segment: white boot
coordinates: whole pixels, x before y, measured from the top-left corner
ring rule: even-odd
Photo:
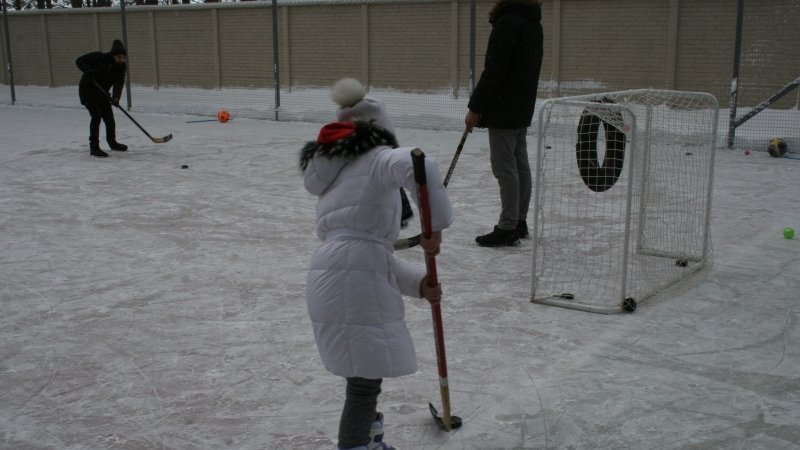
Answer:
[[[376,421],[372,424],[370,432],[370,441],[367,445],[367,450],[396,450],[395,448],[383,442],[384,433],[383,428],[383,413],[377,412]]]
[[[397,449],[383,442],[384,433],[383,428],[383,413],[377,412],[376,420],[371,426],[369,437],[370,439],[369,443],[365,446],[361,446],[348,449],[342,449],[337,446],[337,450],[397,450]]]

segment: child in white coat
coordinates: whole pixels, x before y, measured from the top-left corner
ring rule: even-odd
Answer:
[[[340,422],[338,449],[393,449],[383,441],[383,415],[377,412],[377,400],[383,378],[413,374],[417,368],[413,341],[404,321],[403,295],[440,302],[442,286],[428,287],[425,267],[394,258],[393,245],[400,232],[401,202],[396,192],[403,186],[415,197],[417,192],[410,153],[413,148],[396,148],[395,136],[377,123],[387,117],[360,117],[354,121],[330,123],[321,129],[316,140],[307,144],[301,151],[300,164],[306,189],[318,197],[316,231],[323,244],[312,255],[306,281],[307,305],[321,359],[327,370],[347,380],[346,398]],[[452,223],[452,211],[438,166],[429,159],[425,161],[432,216],[433,237],[422,241],[421,246],[427,252],[438,255],[442,231]]]

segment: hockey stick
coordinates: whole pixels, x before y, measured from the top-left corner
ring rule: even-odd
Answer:
[[[452,159],[444,180],[443,184],[446,188],[454,171],[457,162],[466,140],[467,136],[471,131],[466,128],[461,138],[455,153]],[[394,244],[394,250],[400,250],[407,249],[419,245],[421,237],[421,233],[417,235],[408,238],[398,239]]]
[[[154,143],[166,143],[172,139],[172,135],[171,133],[163,137],[154,137],[149,134],[126,110],[117,104],[113,104],[121,111]]]
[[[93,79],[95,85],[97,86],[100,91],[104,93],[109,100],[116,107],[121,111],[154,143],[166,143],[172,139],[172,135],[171,133],[163,137],[154,137],[149,134],[128,112],[117,103],[112,101],[111,96]]]
[[[441,395],[443,404],[443,415],[439,418],[437,409],[429,402],[429,408],[434,418],[441,429],[447,431],[460,428],[462,424],[461,418],[451,415],[450,406],[446,359],[441,310],[440,303],[432,304],[433,325],[436,344],[436,351]],[[432,233],[431,222],[431,213],[428,194],[425,167],[425,155],[420,149],[416,148],[411,153],[415,177],[418,187],[418,194],[421,218],[422,234],[429,239]],[[425,253],[428,285],[432,287],[438,285],[435,255]]]

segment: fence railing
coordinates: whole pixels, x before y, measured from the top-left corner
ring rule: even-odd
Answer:
[[[344,75],[361,79],[374,95],[386,101],[397,126],[460,129],[474,79],[480,75],[490,28],[487,18],[495,0],[350,0],[328,1],[275,0],[253,2],[70,9],[3,12],[0,103],[79,107],[76,84],[80,76],[73,60],[85,52],[109,49],[113,39],[125,37],[129,55],[129,107],[136,110],[212,116],[222,107],[236,115],[263,119],[320,122],[332,119],[334,106],[328,98],[329,86]],[[712,93],[727,109],[731,90],[731,72],[735,51],[737,0],[682,1],[678,0],[593,0],[590,7],[580,0],[546,0],[542,3],[545,49],[539,93],[539,99],[638,88],[658,88]],[[763,0],[745,2],[741,36],[737,110],[741,117],[800,74],[800,36],[795,29],[800,20],[800,2]],[[736,130],[736,146],[758,147],[772,137],[783,137],[795,151],[800,147],[799,95],[794,92],[783,97]]]

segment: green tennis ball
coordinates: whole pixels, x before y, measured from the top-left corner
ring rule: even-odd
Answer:
[[[793,228],[789,227],[788,227],[783,230],[783,234],[786,239],[793,239],[795,234],[795,230]]]

